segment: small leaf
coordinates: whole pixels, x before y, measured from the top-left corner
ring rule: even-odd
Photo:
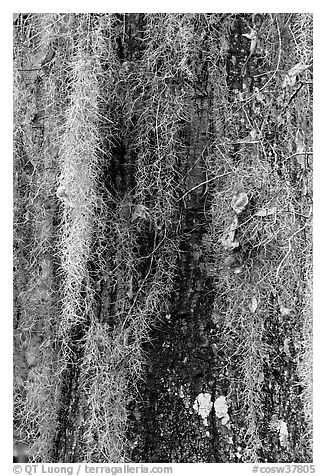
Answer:
[[[224,246],[225,250],[232,250],[238,247],[239,245],[239,243],[236,239],[235,241],[233,240],[229,237],[225,238],[222,238],[221,241],[222,245]]]
[[[255,38],[256,36],[257,38],[257,31],[253,28],[251,28],[249,33],[242,34],[242,36],[244,36],[246,38],[251,40]]]
[[[253,55],[255,52],[257,47],[258,41],[258,37],[256,36],[251,39],[250,48],[250,55]]]
[[[253,28],[251,28],[249,33],[242,34],[242,36],[250,40],[251,41],[250,46],[250,55],[252,55],[255,51],[257,46],[258,40],[257,31]]]
[[[242,274],[244,270],[244,266],[242,263],[241,265],[235,268],[233,268],[233,273],[237,275]]]
[[[291,357],[291,354],[289,346],[290,340],[289,338],[285,338],[284,340],[283,347],[284,353],[288,356],[286,357]]]
[[[304,137],[302,132],[299,128],[296,133],[295,141],[296,145],[296,159],[301,168],[304,170],[306,169],[305,147]]]
[[[246,193],[244,192],[239,192],[238,194],[234,196],[231,202],[231,206],[236,213],[238,214],[242,212],[248,203],[248,197]]]
[[[225,249],[226,250],[232,250],[237,247],[239,246],[239,242],[233,238],[235,238],[235,233],[237,229],[238,225],[238,219],[237,215],[235,215],[232,221],[228,226],[223,234],[221,239],[221,243]]]
[[[270,208],[263,208],[259,210],[259,211],[254,214],[254,216],[263,217],[269,216],[275,214],[277,210],[276,207],[272,207]]]
[[[148,208],[144,205],[139,204],[137,205],[136,205],[132,214],[131,221],[134,222],[137,218],[146,219],[144,220],[148,219],[149,215]]]
[[[258,302],[256,296],[253,296],[252,299],[251,304],[249,306],[250,311],[253,313],[255,313],[255,310],[256,312],[258,306]]]
[[[296,145],[296,152],[300,154],[304,153],[305,152],[305,148],[304,137],[302,132],[299,128],[296,133],[295,141]]]
[[[304,64],[300,62],[298,63],[290,69],[287,73],[290,76],[295,76],[301,73],[306,70],[309,66]]]
[[[309,66],[304,64],[300,62],[301,63],[298,63],[289,70],[288,71],[285,76],[282,84],[282,88],[289,86],[291,87],[295,85],[297,75],[301,73],[306,70]]]

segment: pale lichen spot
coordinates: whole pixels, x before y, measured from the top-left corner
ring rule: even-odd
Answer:
[[[286,422],[285,422],[282,420],[280,420],[279,423],[279,435],[280,445],[283,447],[287,447],[288,443],[288,430]]]
[[[194,403],[193,405],[193,409],[202,417],[204,426],[208,426],[207,418],[212,408],[213,404],[211,399],[211,395],[208,393],[200,393],[196,398]]]
[[[221,424],[226,426],[229,421],[228,406],[226,401],[226,397],[222,395],[216,399],[214,405],[215,413],[217,418],[221,419]]]

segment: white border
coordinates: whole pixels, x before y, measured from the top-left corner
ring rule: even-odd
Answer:
[[[0,457],[6,468],[0,470],[1,474],[12,474],[11,456],[12,452],[12,295],[12,124],[12,13],[21,11],[38,12],[111,12],[314,12],[314,164],[314,344],[314,462],[316,466],[316,476],[326,474],[326,452],[324,448],[325,434],[324,426],[326,422],[325,416],[326,398],[324,385],[325,379],[324,367],[326,342],[325,327],[326,314],[323,302],[326,293],[325,280],[326,265],[325,260],[326,181],[325,168],[326,159],[325,92],[326,78],[325,73],[326,43],[325,39],[326,23],[325,9],[318,2],[286,1],[274,1],[267,5],[260,1],[241,2],[229,1],[225,2],[209,1],[191,2],[187,1],[141,2],[122,1],[116,2],[100,1],[84,2],[58,0],[54,2],[28,1],[14,1],[2,7],[2,22],[0,30],[1,66],[1,122],[2,148],[0,162],[0,173],[1,181],[0,192],[1,214],[1,293],[4,325],[1,331],[0,354],[2,386],[1,391],[1,427]],[[197,474],[199,469],[209,474],[251,474],[252,465],[216,464],[202,464],[193,465],[173,465],[175,474]]]

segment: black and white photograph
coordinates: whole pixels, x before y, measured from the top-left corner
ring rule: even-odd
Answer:
[[[13,392],[12,419],[14,472],[28,464],[49,464],[53,473],[80,474],[66,469],[89,464],[93,469],[121,465],[124,473],[156,464],[157,472],[173,474],[174,463],[237,463],[243,474],[259,473],[261,467],[301,473],[315,473],[313,441],[313,125],[313,13],[297,13],[247,12],[219,13],[218,1],[212,13],[14,13],[11,21],[13,54],[13,317]]]

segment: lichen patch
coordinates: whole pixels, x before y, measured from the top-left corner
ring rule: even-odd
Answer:
[[[221,419],[221,424],[226,426],[229,421],[228,406],[226,401],[226,397],[222,395],[216,399],[214,405],[215,413],[217,418]]]
[[[207,418],[212,408],[213,404],[211,399],[211,395],[208,393],[200,393],[196,398],[194,403],[193,405],[193,409],[202,417],[204,426],[208,426]]]

